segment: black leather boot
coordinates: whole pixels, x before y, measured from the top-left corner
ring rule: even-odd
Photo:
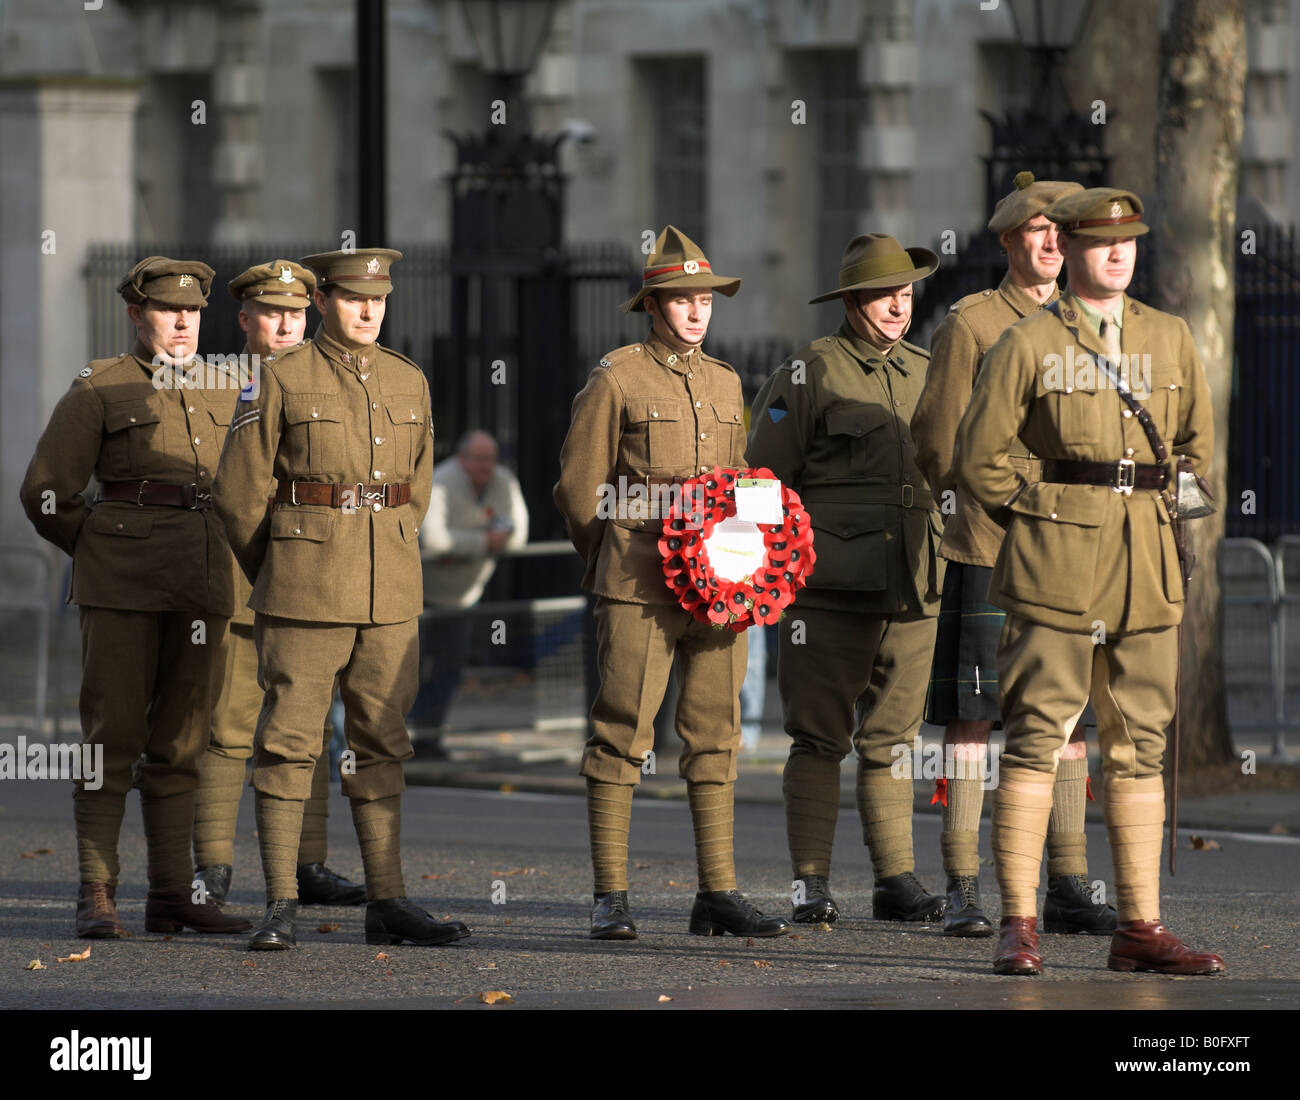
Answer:
[[[836,903],[830,894],[827,877],[818,875],[809,875],[796,880],[804,884],[804,903],[793,906],[793,920],[798,923],[834,923],[840,914]]]
[[[912,872],[908,872],[877,880],[873,893],[873,919],[880,920],[923,922],[934,921],[941,917],[946,906],[946,898],[931,894],[921,885]]]
[[[994,934],[993,926],[982,909],[978,878],[974,876],[956,876],[948,879],[946,907],[943,918],[943,930],[945,935],[964,937],[986,937]]]
[[[287,950],[296,947],[296,929],[295,924],[298,908],[298,899],[276,899],[268,905],[263,925],[251,938],[248,945],[248,950]]]
[[[1110,935],[1117,929],[1117,912],[1112,906],[1092,902],[1090,885],[1083,875],[1049,876],[1044,908],[1043,929],[1047,933]]]
[[[637,938],[637,931],[629,911],[627,891],[616,891],[594,895],[595,902],[592,909],[590,938],[602,940],[633,940]]]
[[[394,945],[406,942],[418,946],[435,946],[444,945],[471,935],[471,931],[461,921],[439,922],[407,898],[401,897],[372,901],[367,905],[365,920],[366,943],[372,945]]]
[[[765,916],[758,910],[737,890],[697,893],[690,917],[689,932],[695,935],[721,935],[728,932],[737,936],[769,938],[788,934],[794,930],[793,925],[781,917]]]
[[[233,869],[231,865],[213,865],[199,868],[195,872],[194,880],[203,882],[208,900],[219,905],[224,904],[227,898],[232,879]]]
[[[354,883],[326,867],[323,862],[297,865],[298,898],[300,905],[360,905],[366,901],[366,890],[364,886]]]

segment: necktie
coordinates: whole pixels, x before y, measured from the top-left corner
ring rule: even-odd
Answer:
[[[1103,318],[1099,327],[1099,333],[1105,346],[1107,357],[1114,372],[1119,375],[1122,354],[1121,343],[1121,331],[1120,327],[1113,318]]]

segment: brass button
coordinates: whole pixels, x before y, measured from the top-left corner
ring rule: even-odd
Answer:
[[[377,402],[372,402],[371,406],[372,410],[377,410],[378,406]]]
[[[702,402],[697,400],[694,405],[698,408],[702,408]]]
[[[1073,387],[1066,386],[1064,393],[1069,394],[1073,392]]]
[[[855,434],[859,436],[863,434],[863,430],[859,425],[855,430]]]
[[[1131,418],[1133,415],[1133,411],[1129,409],[1125,408],[1122,412],[1122,416],[1125,418]]]
[[[382,471],[378,470],[373,470],[373,477],[377,479],[383,477]]]
[[[385,438],[376,436],[374,439],[374,443],[377,445],[381,445],[385,442]]]
[[[707,440],[707,434],[705,433],[700,433],[699,439],[703,440]]]
[[[124,529],[124,524],[120,522],[116,524],[116,529],[120,531]]]
[[[1168,388],[1171,390],[1175,390],[1178,386],[1174,383],[1170,383]]]
[[[133,416],[129,418],[131,423],[136,423],[136,417]]]
[[[382,509],[382,504],[378,502],[374,502],[372,505],[373,512],[378,512]]]
[[[363,381],[368,380],[369,373],[361,373],[359,378]]]
[[[894,403],[896,407],[897,406],[901,406],[903,404],[902,403],[901,399],[896,399]]]
[[[709,468],[708,466],[701,465],[700,470],[702,472],[707,472]]]
[[[738,421],[741,419],[739,413],[733,413],[733,420]]]
[[[301,527],[296,527],[294,531],[295,535],[299,535],[303,532],[302,531]]]
[[[1134,449],[1130,447],[1131,448],[1126,448],[1125,453],[1125,457],[1132,457],[1134,454]]]
[[[676,364],[678,356],[674,353],[673,353],[668,356],[667,361],[670,364]]]
[[[314,418],[318,418],[319,414],[317,410],[313,409],[311,415]]]
[[[204,469],[200,469],[199,476],[204,479],[205,479],[209,476],[207,471]]]
[[[1054,520],[1058,518],[1058,513],[1056,512],[1051,512],[1050,514],[1050,518]]]
[[[201,439],[198,437],[194,437],[193,441],[196,446],[201,444]]]
[[[693,379],[694,375],[692,371],[687,373],[687,378],[689,379]]]
[[[652,418],[657,418],[659,414],[658,413],[657,411],[652,411]]]
[[[191,414],[195,412],[195,407],[191,405],[187,407],[187,411]]]

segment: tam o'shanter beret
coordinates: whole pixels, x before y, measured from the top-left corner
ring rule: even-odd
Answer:
[[[215,271],[202,261],[176,260],[162,256],[150,256],[138,262],[118,284],[117,291],[128,304],[141,304],[150,299],[169,306],[200,308],[206,306],[211,284]]]
[[[267,263],[250,267],[228,283],[228,291],[238,301],[254,300],[267,305],[288,308],[306,308],[316,287],[316,279],[310,270],[293,261],[277,259]]]
[[[1080,183],[1069,181],[1035,181],[1032,172],[1022,171],[1016,175],[1014,182],[1016,188],[998,202],[986,228],[996,234],[1017,228],[1063,197],[1085,190]]]

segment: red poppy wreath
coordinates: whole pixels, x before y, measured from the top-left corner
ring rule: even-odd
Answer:
[[[772,471],[765,468],[738,470],[717,467],[683,483],[664,522],[658,545],[662,558],[665,582],[683,607],[700,621],[740,632],[755,624],[766,625],[777,622],[811,572],[816,559],[811,523],[797,492],[781,484],[782,523],[753,525],[753,546],[761,536],[761,565],[738,575],[734,564],[745,560],[744,556],[727,552],[728,569],[711,560],[709,540],[721,523],[736,531],[736,481],[751,478],[776,480]]]

